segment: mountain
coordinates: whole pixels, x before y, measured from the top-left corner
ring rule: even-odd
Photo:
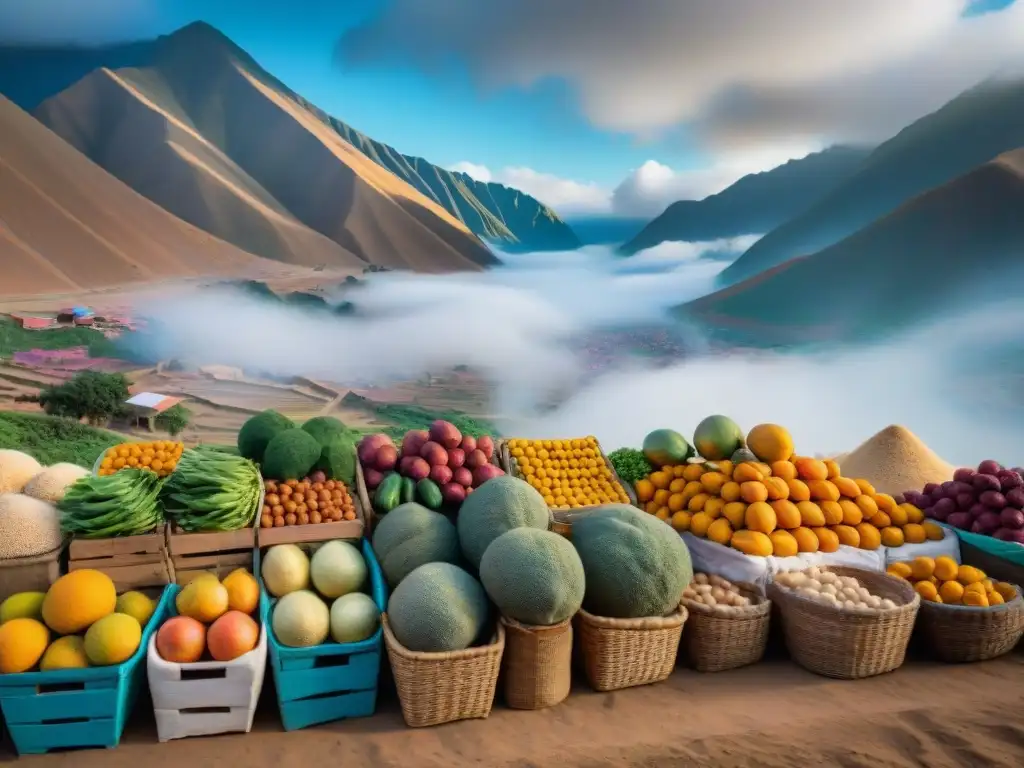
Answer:
[[[700,200],[684,200],[673,203],[621,248],[622,252],[632,254],[666,241],[702,242],[768,232],[799,213],[854,173],[871,151],[867,148],[836,146],[786,163],[769,171],[744,176],[723,191]]]
[[[951,180],[1003,153],[1024,145],[1024,79],[985,82],[965,92],[935,112],[918,120],[875,149],[853,175],[800,214],[767,234],[720,275],[724,284],[737,282],[794,257],[818,251],[843,239],[917,195]]]
[[[219,274],[275,275],[281,268],[279,264],[253,256],[184,222],[124,185],[7,99],[0,98],[0,295],[56,294],[140,282]],[[349,253],[347,260],[354,267],[362,262]]]
[[[356,131],[350,126],[315,107],[264,70],[250,56],[208,24],[198,22],[155,40],[91,48],[62,45],[0,45],[0,92],[28,111],[35,111],[42,103],[68,88],[96,69],[159,69],[170,60],[188,64],[188,59],[205,60],[227,56],[238,60],[249,73],[296,103],[379,165],[387,169],[449,213],[479,237],[494,241],[503,249],[536,250],[559,250],[575,248],[581,245],[569,226],[547,207],[530,196],[501,184],[477,182],[464,174],[448,171],[419,158],[405,155]]]
[[[775,343],[790,343],[878,338],[916,322],[943,317],[999,300],[1019,298],[1024,261],[1024,148],[1011,151],[909,201],[892,212],[831,246],[812,255],[796,258],[679,308],[680,314],[734,341],[755,339]]]
[[[251,253],[291,264],[309,266],[350,264],[352,253],[365,263],[430,272],[476,269],[497,261],[477,237],[447,211],[366,157],[272,82],[237,49],[211,27],[192,27],[172,44],[164,45],[149,67],[113,70],[98,68],[67,89],[41,103],[33,114],[45,125],[125,183],[180,218]]]

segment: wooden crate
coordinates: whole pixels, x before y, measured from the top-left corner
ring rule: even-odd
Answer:
[[[253,549],[255,545],[255,533],[253,528],[246,528],[235,531],[219,532],[199,532],[191,533],[180,530],[176,525],[168,525],[166,531],[166,545],[174,584],[184,585],[199,573],[206,572],[212,573],[221,578],[238,568],[245,568],[251,572],[253,568]]]
[[[254,524],[256,547],[261,548],[269,546],[288,543],[297,544],[322,542],[337,539],[361,539],[368,530],[365,513],[358,494],[351,494],[356,515],[356,520],[346,520],[323,523],[266,528],[260,527],[259,517]]]
[[[61,575],[61,557],[67,545],[63,545],[49,552],[34,556],[0,560],[0,602],[16,593],[32,591],[45,592]]]
[[[164,586],[173,582],[173,574],[167,553],[164,525],[160,525],[154,532],[142,535],[99,539],[72,539],[69,549],[69,571],[89,568],[103,571],[112,579],[118,592],[122,591]]]

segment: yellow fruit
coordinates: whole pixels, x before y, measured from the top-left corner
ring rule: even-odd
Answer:
[[[788,461],[794,454],[794,443],[791,435],[784,427],[774,424],[760,424],[751,429],[746,438],[746,444],[750,451],[762,461],[767,463]]]
[[[1001,605],[1005,603],[1004,598],[997,592],[993,591],[986,594],[987,599],[990,606]]]
[[[897,577],[909,580],[913,575],[913,570],[911,564],[906,562],[896,562],[888,567],[887,572]]]
[[[865,479],[859,478],[853,479],[860,489],[862,494],[870,495],[874,495],[876,491],[873,485]]]
[[[748,555],[765,557],[770,556],[773,552],[773,544],[769,536],[759,531],[743,530],[739,530],[734,533],[730,542],[732,547]]]
[[[745,527],[749,530],[754,531],[758,531],[767,535],[776,529],[778,524],[775,512],[767,503],[761,501],[752,503],[747,507],[745,517]]]
[[[689,530],[693,535],[701,538],[705,537],[710,526],[713,521],[705,512],[698,512],[692,515]]]
[[[1015,599],[1017,595],[1017,592],[1013,585],[1006,582],[998,582],[994,584],[994,591],[1000,595],[1007,602]]]
[[[980,569],[967,565],[960,565],[958,568],[957,580],[964,585],[969,585],[983,581],[986,577],[984,573]]]
[[[901,547],[904,543],[904,532],[899,528],[894,526],[890,526],[881,529],[881,542],[883,546],[890,547]]]
[[[68,635],[57,639],[46,650],[39,664],[41,671],[64,669],[76,669],[91,666],[85,652],[84,639],[79,635]]]
[[[672,515],[670,522],[671,526],[677,531],[681,532],[685,532],[690,529],[691,521],[691,516],[689,512],[683,511],[679,511]]]
[[[740,501],[728,502],[723,509],[722,514],[730,523],[735,531],[743,527],[745,523],[745,514],[748,505],[744,502]]]
[[[840,492],[841,496],[851,498],[855,498],[861,494],[861,492],[856,482],[849,478],[841,477],[836,477],[831,480]]]
[[[45,652],[49,639],[49,633],[46,627],[36,619],[28,618],[14,618],[0,626],[0,674],[15,674],[31,670],[38,662]]]
[[[829,480],[810,480],[808,484],[812,500],[819,501],[830,501],[837,502],[840,498],[840,493],[837,487]]]
[[[730,479],[720,472],[706,472],[701,477],[699,481],[705,491],[711,495],[718,495],[721,489]]]
[[[959,582],[947,580],[942,582],[939,590],[939,594],[942,598],[944,603],[951,604],[959,604],[962,600],[965,591],[963,586]]]
[[[788,557],[795,556],[799,551],[797,542],[793,535],[788,531],[784,530],[777,530],[768,535],[772,543],[773,550],[772,555],[779,557]]]
[[[881,529],[888,527],[892,525],[891,519],[886,513],[879,511],[869,518],[868,522],[875,527]]]
[[[789,495],[789,487],[785,480],[774,477],[766,477],[763,483],[765,487],[769,501],[773,501],[783,499],[787,499]]]
[[[720,518],[713,521],[709,526],[707,532],[707,539],[723,545],[729,545],[733,533],[733,529],[726,518]]]
[[[894,503],[891,509],[885,510],[880,510],[885,512],[889,517],[892,522],[892,524],[901,527],[906,526],[909,522],[907,511]],[[877,498],[883,496],[879,493],[876,497],[876,504],[877,502]]]
[[[915,580],[923,580],[933,576],[935,569],[935,560],[927,556],[921,556],[915,558],[911,563],[912,578]]]
[[[844,524],[844,516],[843,509],[838,502],[828,501],[817,502],[823,514],[826,525],[837,525]]]
[[[920,524],[924,522],[924,512],[910,503],[905,503],[898,506],[907,513],[907,519],[909,523]],[[941,530],[941,527],[936,524],[932,524],[934,525]]]
[[[76,634],[85,630],[96,621],[114,612],[117,600],[116,590],[112,580],[104,573],[91,569],[74,570],[59,578],[48,590],[41,609],[43,619],[48,627],[60,635]]]
[[[143,628],[148,622],[155,610],[156,603],[146,595],[136,591],[129,591],[118,597],[115,609],[116,612],[126,614],[135,618]]]
[[[794,459],[794,461],[799,477],[810,485],[811,481],[826,481],[828,477],[828,469],[822,461],[816,459],[804,457]]]
[[[921,525],[924,530],[927,540],[942,540],[945,535],[943,528],[939,525],[931,521],[927,521],[921,524]],[[907,524],[913,524],[913,520],[911,522]]]
[[[817,537],[819,545],[818,551],[826,553],[830,553],[838,551],[840,541],[837,534],[833,531],[825,527],[812,528],[812,533]]]
[[[935,558],[934,561],[933,575],[941,581],[957,580],[959,567],[955,560],[951,557],[944,555]]]
[[[990,603],[987,596],[984,591],[965,590],[963,597],[963,604],[967,606],[978,607],[989,607]]]
[[[681,477],[677,477],[670,482],[668,489],[671,494],[682,493],[687,485],[687,481]]]
[[[179,615],[188,616],[204,623],[211,623],[228,610],[229,596],[227,588],[214,578],[196,578],[190,582],[177,594],[175,604]]]
[[[41,610],[43,601],[46,593],[40,592],[22,592],[11,595],[0,604],[0,625],[16,618],[32,618],[42,620]]]
[[[855,547],[859,547],[860,541],[860,536],[856,528],[846,525],[841,524],[832,526],[832,530],[837,534],[841,545]]]
[[[808,527],[819,527],[825,525],[825,516],[820,506],[814,502],[808,501],[796,503],[801,516],[802,525]]]
[[[705,471],[701,464],[688,464],[683,471],[683,477],[688,481],[698,481]]]
[[[869,520],[878,513],[878,508],[872,496],[864,492],[862,495],[855,498],[854,502],[861,511],[865,519]]]
[[[927,537],[925,527],[919,524],[907,523],[903,527],[903,532],[906,543],[911,543],[916,544],[923,543]],[[895,525],[895,516],[894,523]]]
[[[667,489],[672,479],[670,475],[663,471],[658,471],[651,474],[648,478],[655,489]]]
[[[697,481],[688,481],[684,488],[684,494],[687,498],[688,501],[697,495],[703,493],[703,486]]]
[[[239,568],[229,574],[224,579],[222,583],[228,592],[228,609],[239,611],[246,614],[253,614],[258,606],[259,596],[259,585],[254,575],[244,568]]]
[[[711,497],[705,502],[703,510],[706,513],[713,519],[717,519],[719,518],[726,503],[724,500],[719,497]]]
[[[637,495],[638,501],[646,503],[652,499],[654,494],[655,489],[653,484],[650,479],[645,478],[640,480],[635,484],[634,488]]]
[[[810,491],[806,483],[799,479],[788,479],[786,482],[789,489],[789,500],[794,502],[806,501],[810,501]]]
[[[920,596],[922,600],[933,601],[933,603],[938,595],[938,591],[935,584],[929,581],[919,581],[914,584],[914,588]]]
[[[119,664],[130,658],[138,649],[141,642],[142,629],[139,623],[134,617],[120,613],[113,613],[98,620],[87,630],[84,640],[84,648],[86,656],[91,664],[98,666],[107,666]]]
[[[853,500],[842,498],[838,502],[843,514],[843,524],[851,526],[857,526],[863,522],[863,513],[860,508]]]
[[[855,527],[860,536],[860,541],[859,548],[865,550],[873,551],[878,549],[881,545],[881,538],[879,530],[873,526],[867,523],[862,523]]]
[[[813,553],[818,551],[819,543],[818,538],[810,528],[806,527],[800,527],[790,532],[797,541],[799,553]]]
[[[671,495],[669,490],[665,489],[659,489],[655,491],[653,498],[653,502],[660,507],[662,506],[666,506]]]
[[[655,512],[655,516],[660,520],[664,521],[668,521],[671,515],[671,511],[666,507],[661,507]]]
[[[687,505],[687,509],[692,512],[699,512],[703,510],[705,504],[711,497],[705,493],[699,493],[690,499]]]
[[[785,481],[793,480],[797,479],[797,471],[795,465],[789,460],[772,462],[770,467],[773,477],[780,478]]]
[[[720,491],[720,495],[723,500],[727,502],[734,502],[740,499],[740,485],[732,480],[723,485]]]
[[[777,527],[785,529],[798,528],[801,524],[801,513],[797,506],[791,501],[784,499],[772,501],[770,505],[775,512],[777,520]]]
[[[833,480],[841,475],[840,465],[834,459],[827,459],[823,462],[825,465],[828,473],[826,479]]]
[[[760,483],[764,478],[764,474],[753,464],[749,462],[739,463],[734,469],[732,476],[733,481],[742,484],[748,482],[755,482]]]
[[[740,484],[741,497],[743,501],[751,504],[757,502],[766,502],[768,498],[768,491],[763,481],[746,481]]]

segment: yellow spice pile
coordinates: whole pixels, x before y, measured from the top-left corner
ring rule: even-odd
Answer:
[[[891,425],[870,438],[839,462],[844,476],[866,479],[873,484],[878,492],[897,495],[911,489],[920,490],[929,482],[940,483],[951,480],[955,467],[946,462],[929,448],[915,435],[903,426]]]

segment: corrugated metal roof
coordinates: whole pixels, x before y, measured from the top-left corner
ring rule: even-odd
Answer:
[[[181,402],[183,398],[168,396],[154,393],[144,392],[135,395],[126,401],[127,404],[141,408],[149,409],[158,412],[163,412]]]

